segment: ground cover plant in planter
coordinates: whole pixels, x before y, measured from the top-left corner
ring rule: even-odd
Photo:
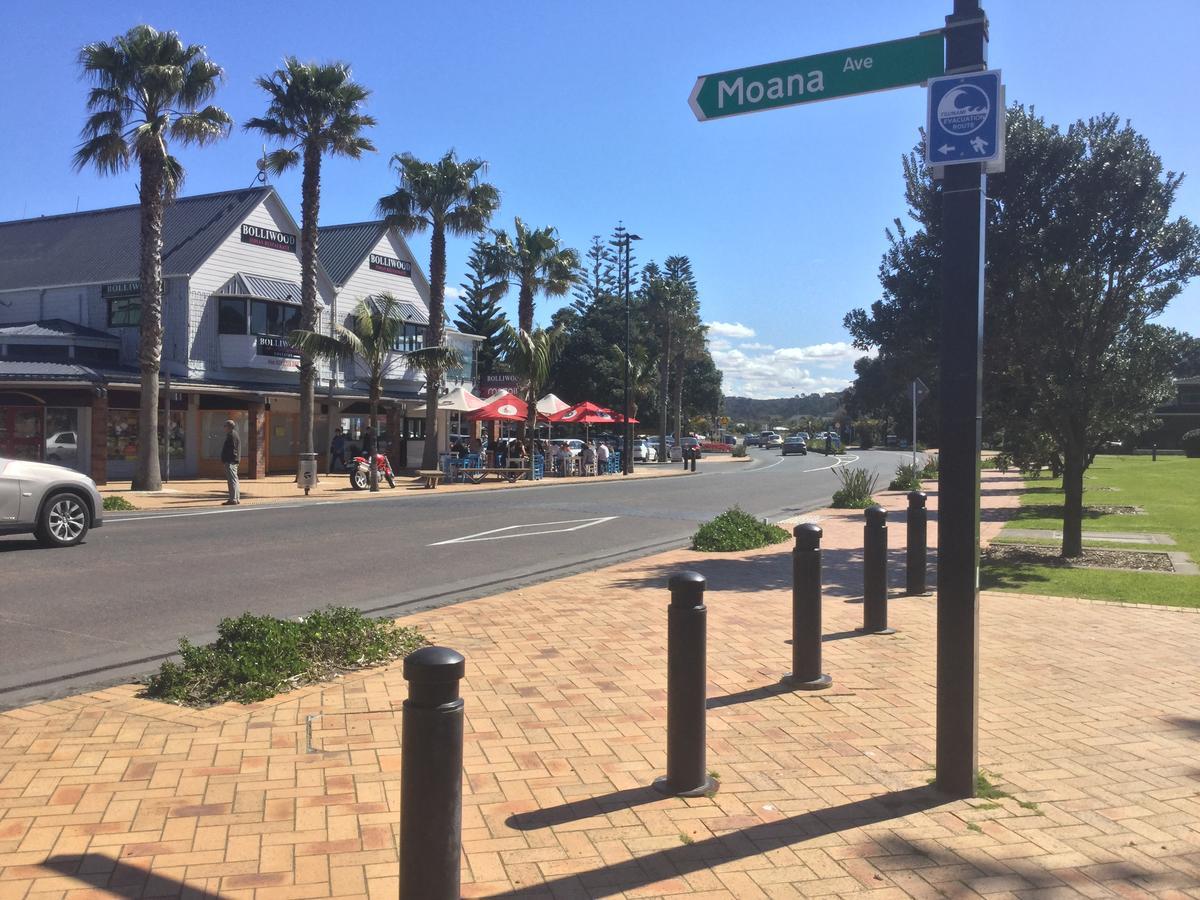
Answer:
[[[216,642],[198,646],[185,639],[179,640],[181,662],[166,661],[146,682],[146,696],[182,705],[204,706],[231,701],[247,703],[263,700],[301,685],[325,680],[347,671],[383,664],[405,656],[429,642],[414,628],[398,626],[389,618],[368,618],[356,609],[328,606],[295,620],[249,614],[220,621]]]
[[[845,467],[832,470],[842,486],[833,494],[831,505],[835,508],[854,509],[864,509],[875,504],[873,495],[878,483],[878,475],[858,467]]]
[[[754,517],[738,507],[734,507],[701,526],[693,536],[692,550],[708,552],[731,552],[755,549],[787,541],[790,536],[785,529]]]

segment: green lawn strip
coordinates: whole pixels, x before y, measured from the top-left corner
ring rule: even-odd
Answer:
[[[1200,494],[1200,463],[1183,457],[1160,458],[1156,463],[1145,457],[1099,456],[1085,477],[1084,506],[1139,506],[1146,510],[1144,515],[1121,515],[1084,512],[1085,546],[1150,552],[1183,551],[1200,562],[1200,517],[1194,516],[1194,502]],[[981,588],[1148,604],[1200,607],[1200,578],[1159,573],[1018,565],[1006,562],[988,562],[981,569]],[[1006,524],[1005,528],[1061,529],[1062,490],[1059,481],[1044,478],[1027,480],[1016,515]],[[1087,542],[1087,531],[1132,532],[1159,532],[1169,534],[1178,542],[1174,546]],[[1050,544],[1054,542],[1032,539],[1008,538],[1001,534],[1003,542]],[[1098,490],[1105,487],[1118,488],[1113,491]]]

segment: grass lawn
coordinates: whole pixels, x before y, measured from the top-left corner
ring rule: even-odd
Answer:
[[[1183,551],[1200,563],[1200,515],[1196,514],[1200,497],[1200,460],[1171,456],[1152,462],[1148,456],[1098,456],[1085,475],[1084,546],[1135,549],[1146,551]],[[1158,573],[1088,569],[1064,569],[1003,563],[985,563],[981,571],[981,588],[1139,603],[1200,607],[1200,577]],[[1062,483],[1047,478],[1027,481],[1020,508],[1005,528],[1061,529]],[[1177,542],[1175,546],[1087,542],[1087,531],[1126,532],[1159,532],[1171,535]],[[1087,506],[1142,506],[1146,515],[1104,515],[1088,511]],[[1013,538],[1022,543],[1042,543]]]

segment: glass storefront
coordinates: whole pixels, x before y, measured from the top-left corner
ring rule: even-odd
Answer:
[[[108,413],[108,422],[106,440],[108,462],[135,462],[137,458],[138,428],[138,412],[134,410],[110,409]]]
[[[206,410],[201,413],[201,458],[206,460],[219,462],[226,435],[224,426],[226,421],[231,419],[235,421],[240,443],[242,460],[245,461],[248,451],[248,416],[246,410]]]
[[[0,409],[0,454],[10,458],[34,461],[41,461],[43,452],[43,433],[42,428],[44,411],[40,406],[28,408],[18,408]]]
[[[159,425],[159,451],[161,456],[163,449],[163,441],[164,427],[166,425],[170,440],[170,459],[175,460],[181,460],[185,459],[186,435],[186,410],[171,410],[167,422],[163,421],[163,414],[160,410]]]
[[[78,409],[73,408],[50,408],[46,409],[45,461],[83,471],[80,442]]]

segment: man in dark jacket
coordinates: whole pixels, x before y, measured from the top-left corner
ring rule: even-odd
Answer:
[[[225,465],[229,497],[223,505],[240,505],[240,488],[238,474],[240,458],[240,440],[236,428],[236,423],[231,419],[225,422],[226,437],[221,452],[221,462]]]

